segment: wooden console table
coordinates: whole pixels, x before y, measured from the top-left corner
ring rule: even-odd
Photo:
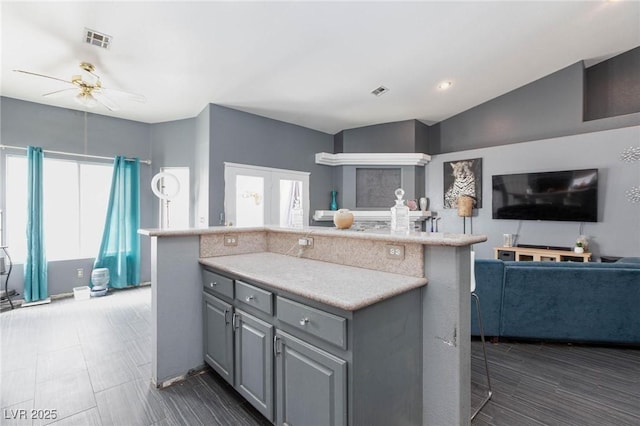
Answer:
[[[591,253],[575,253],[574,251],[564,250],[556,250],[535,248],[515,247],[495,247],[494,250],[496,259],[516,261],[552,261],[557,262],[566,261],[589,262],[591,257]]]

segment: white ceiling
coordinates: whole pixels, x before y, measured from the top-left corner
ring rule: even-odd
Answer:
[[[437,122],[582,60],[596,62],[640,45],[640,1],[602,2],[269,2],[1,2],[2,33],[1,94],[8,97],[80,110],[70,94],[42,98],[42,94],[66,87],[63,83],[12,72],[21,69],[68,79],[78,73],[79,61],[93,62],[104,86],[143,94],[148,99],[144,105],[125,99],[116,99],[122,109],[113,113],[99,106],[91,112],[149,123],[196,117],[208,103],[223,105],[333,134],[344,129],[415,118],[428,123]],[[114,36],[110,51],[82,43],[85,27]],[[381,84],[391,89],[379,98],[369,92]],[[450,79],[454,86],[446,91],[438,91],[437,84]]]

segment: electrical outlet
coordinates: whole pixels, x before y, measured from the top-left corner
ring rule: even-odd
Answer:
[[[309,237],[305,237],[303,238],[299,238],[298,240],[298,244],[299,246],[303,246],[309,248],[313,248],[314,243],[314,239]]]
[[[225,234],[224,237],[224,246],[237,246],[238,244],[238,235],[234,234]]]
[[[392,245],[388,244],[386,245],[385,246],[385,253],[387,258],[392,259],[399,260],[403,260],[404,258],[404,246],[402,245]]]
[[[77,278],[81,279],[82,278],[84,277],[84,269],[82,268],[78,268],[77,271]]]

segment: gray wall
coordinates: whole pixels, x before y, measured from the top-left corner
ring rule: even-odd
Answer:
[[[589,237],[591,250],[595,255],[626,256],[640,256],[640,204],[627,201],[625,194],[631,187],[640,185],[640,163],[627,163],[620,160],[621,151],[631,146],[637,146],[640,139],[640,126],[624,128],[528,142],[497,147],[484,148],[432,156],[432,162],[427,165],[427,193],[430,199],[430,208],[443,218],[438,228],[442,232],[461,233],[463,228],[462,220],[455,209],[443,210],[443,162],[471,158],[483,158],[483,208],[474,210],[473,234],[487,234],[488,242],[474,246],[478,258],[493,258],[493,247],[502,246],[502,233],[518,233],[520,243],[559,246],[572,246],[580,233],[580,222],[493,220],[491,206],[491,176],[498,174],[594,168],[599,168],[598,223],[584,223],[583,233]],[[467,219],[467,232],[469,232],[469,219]]]
[[[331,184],[331,167],[315,164],[315,154],[319,152],[331,152],[333,147],[333,136],[325,133],[216,105],[210,105],[210,178],[209,223],[217,225],[220,213],[224,211],[224,162],[229,162],[310,172],[310,210],[327,209],[329,204]]]
[[[194,206],[195,215],[194,222],[196,227],[206,227],[210,225],[221,225],[220,220],[209,220],[209,214],[210,186],[210,146],[211,142],[210,137],[211,130],[210,107],[208,104],[196,118],[196,130],[195,163],[196,167],[194,171],[195,181],[194,192],[196,195]]]
[[[9,98],[1,97],[1,123],[0,136],[2,144],[23,147],[30,145],[42,147],[46,150],[52,150],[112,157],[116,155],[122,155],[146,160],[151,158],[150,135],[150,126],[147,124],[87,113],[86,118],[87,141],[85,145],[85,112],[48,106]],[[93,263],[93,259],[70,260],[49,262],[49,295],[72,292],[72,287],[88,284]],[[141,163],[141,227],[152,227],[153,221],[152,206],[155,206],[149,188],[151,176],[151,168]],[[141,281],[150,281],[149,240],[141,237],[141,252],[142,256],[141,273]],[[23,294],[23,265],[15,265],[8,286]],[[0,176],[4,177],[4,169],[5,153],[13,153],[13,150],[0,151]],[[85,279],[76,278],[76,268],[85,268]],[[4,194],[0,192],[0,208],[5,211]],[[52,153],[49,157],[56,157]]]
[[[196,169],[196,118],[191,118],[177,121],[153,124],[150,126],[151,130],[152,174],[159,173],[162,167],[189,167],[190,173],[190,207],[191,211],[190,226],[194,226],[194,208],[196,197],[194,190],[196,188],[197,176],[194,172]],[[159,200],[154,197],[153,202],[156,206],[152,206],[153,222],[154,227],[159,227]]]
[[[433,146],[440,146],[440,150],[431,154],[461,151],[469,149],[510,144],[515,143],[630,126],[640,124],[640,113],[584,122],[583,117],[583,108],[584,70],[582,61],[457,115],[435,125],[430,128],[430,138],[438,136],[439,140],[429,139]]]
[[[343,152],[348,153],[361,153],[365,152],[386,153],[411,153],[416,152],[416,120],[404,120],[406,121],[395,122],[350,129],[342,131],[342,138]]]
[[[584,224],[584,233],[592,238],[591,248],[595,255],[640,256],[640,205],[627,202],[624,196],[625,191],[640,184],[640,166],[621,162],[617,159],[623,149],[639,145],[640,112],[583,122],[585,79],[584,66],[580,62],[457,115],[428,128],[429,147],[441,147],[438,151],[432,151],[432,162],[427,167],[427,195],[430,199],[430,209],[443,216],[439,230],[447,232],[462,232],[462,221],[453,210],[442,210],[443,162],[468,158],[483,158],[483,208],[475,211],[477,215],[473,219],[473,232],[488,235],[489,241],[476,247],[479,257],[493,257],[493,247],[500,245],[502,233],[520,233],[520,243],[562,246],[572,246],[579,234],[580,224],[571,222],[546,222],[491,220],[491,175],[498,174],[589,168],[600,168],[599,222]],[[630,77],[638,85],[640,74],[634,61],[613,58],[602,63],[601,67],[611,66],[617,71],[608,77],[608,84],[617,87]],[[629,94],[622,91],[599,91],[591,101],[600,103],[623,102]]]
[[[334,152],[355,153],[430,153],[429,126],[414,119],[397,122],[387,123],[344,130],[334,136]],[[356,192],[355,177],[357,166],[339,166],[332,169],[332,187],[338,191],[338,207],[354,209],[356,205]],[[408,167],[402,167],[403,181],[402,186],[406,193],[405,199],[417,199],[424,195],[424,171],[422,167]],[[388,207],[394,205],[395,197],[392,190],[388,195]],[[327,204],[323,209],[329,209]]]
[[[624,53],[586,69],[585,78],[585,120],[590,120],[640,112],[640,46]]]

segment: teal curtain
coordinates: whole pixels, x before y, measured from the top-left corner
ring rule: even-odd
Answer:
[[[99,252],[94,263],[94,268],[108,268],[110,275],[109,287],[122,288],[129,286],[135,286],[140,284],[140,247],[138,231],[140,218],[140,207],[139,194],[140,190],[139,177],[139,159],[128,160],[121,156],[115,157],[110,194],[104,230]]]
[[[48,298],[47,272],[47,264],[45,252],[43,220],[43,148],[29,146],[27,150],[28,171],[27,196],[27,227],[26,231],[27,243],[27,255],[24,267],[24,302],[34,302]]]

